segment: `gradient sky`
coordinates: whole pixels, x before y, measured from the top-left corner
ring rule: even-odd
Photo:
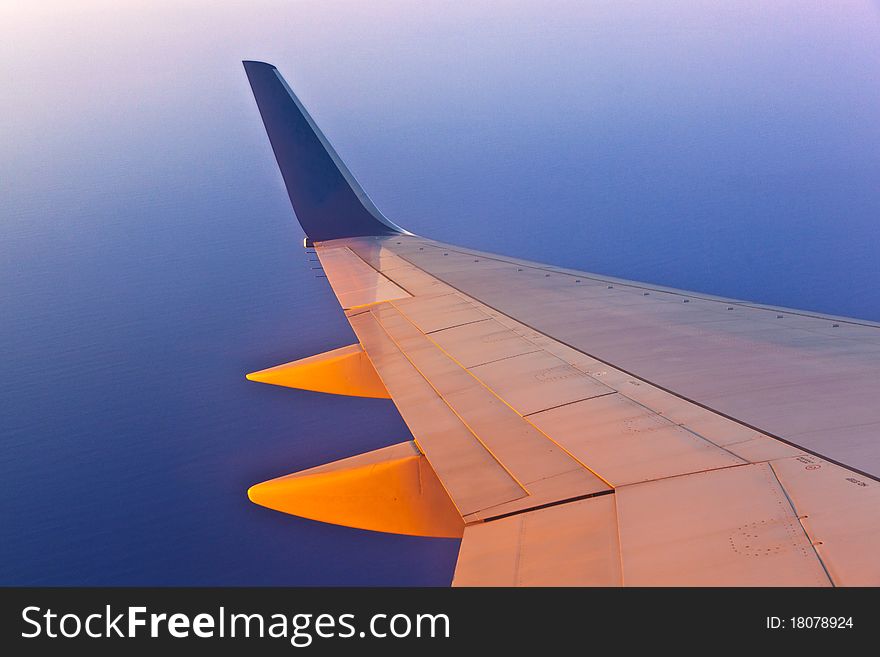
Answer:
[[[237,175],[228,164],[229,151],[266,170],[250,99],[235,66],[244,57],[276,62],[384,212],[418,233],[493,247],[499,219],[510,229],[504,245],[509,253],[534,255],[539,238],[564,230],[573,238],[537,252],[563,264],[688,287],[695,265],[704,272],[696,287],[784,304],[794,285],[776,290],[780,262],[837,280],[867,253],[850,253],[853,244],[869,245],[877,203],[872,184],[880,170],[880,28],[876,3],[860,2],[631,2],[381,2],[128,2],[3,2],[0,52],[2,118],[0,176],[5,189],[32,191],[49,182],[82,198],[84,188],[102,194],[94,175],[103,169],[141,167],[143,176],[124,180],[130,191],[162,185],[195,167],[215,167],[219,175]],[[830,287],[810,277],[817,293],[793,299],[810,308],[866,315],[857,299],[829,300]],[[823,235],[792,255],[790,234],[767,224],[773,222]],[[640,233],[666,255],[661,265],[643,263]],[[601,248],[590,249],[596,231],[602,231]],[[775,253],[776,263],[763,263],[765,253]],[[743,282],[742,264],[755,275]]]
[[[396,223],[427,237],[584,270],[774,304],[880,321],[880,269],[877,257],[880,187],[880,10],[871,2],[419,2],[0,1],[0,359],[3,364],[0,471],[5,494],[0,502],[0,583],[445,583],[451,574],[456,544],[374,535],[285,517],[248,505],[243,492],[250,483],[407,438],[391,404],[269,389],[242,381],[242,373],[347,344],[352,334],[325,283],[314,278],[240,62],[257,58],[276,64],[379,208]]]

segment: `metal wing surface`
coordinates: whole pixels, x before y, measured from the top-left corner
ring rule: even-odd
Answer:
[[[256,485],[248,492],[254,501],[289,513],[379,531],[463,537],[453,585],[758,585],[815,586],[880,585],[880,324],[759,305],[616,279],[446,245],[405,232],[378,212],[273,66],[247,61],[245,67],[299,220],[359,341],[356,345],[249,375],[256,380],[327,392],[391,398],[412,433],[413,441]]]

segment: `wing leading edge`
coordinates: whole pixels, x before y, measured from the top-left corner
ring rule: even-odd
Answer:
[[[345,353],[358,368],[323,367],[328,358],[309,359],[307,372],[319,385],[286,374],[280,385],[392,398],[415,439],[394,462],[382,451],[329,465],[333,481],[319,468],[254,487],[253,500],[273,508],[321,520],[384,531],[442,536],[463,535],[454,585],[863,585],[880,583],[880,565],[873,557],[880,548],[880,455],[872,400],[880,393],[880,326],[776,309],[602,277],[464,249],[413,236],[385,220],[370,202],[273,66],[244,63],[295,210],[360,343]],[[356,501],[372,487],[401,494],[371,496],[368,510]],[[330,189],[322,204],[314,190]]]

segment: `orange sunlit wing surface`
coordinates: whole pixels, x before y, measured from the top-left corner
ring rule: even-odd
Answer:
[[[411,535],[441,537],[461,537],[463,529],[463,521],[423,456],[413,443],[407,442],[257,484],[248,490],[250,501],[278,511],[325,522],[370,530]]]
[[[390,398],[376,372],[360,344],[340,348],[324,353],[248,374],[247,379],[258,382],[287,387],[342,395],[379,398]]]
[[[453,585],[750,585],[817,586],[880,584],[880,355],[880,324],[775,308],[606,277],[457,247],[414,236],[387,220],[371,202],[275,68],[255,61],[244,64],[295,211],[360,344],[249,375],[255,380],[326,392],[391,398],[415,440],[256,485],[248,492],[254,502],[288,513],[354,527],[427,536],[463,536]]]

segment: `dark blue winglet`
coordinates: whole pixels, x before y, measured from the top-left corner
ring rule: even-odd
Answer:
[[[243,61],[244,66],[296,216],[308,239],[313,242],[347,237],[393,235],[407,232],[391,222],[381,214],[346,167],[276,68],[270,64],[254,61]]]

